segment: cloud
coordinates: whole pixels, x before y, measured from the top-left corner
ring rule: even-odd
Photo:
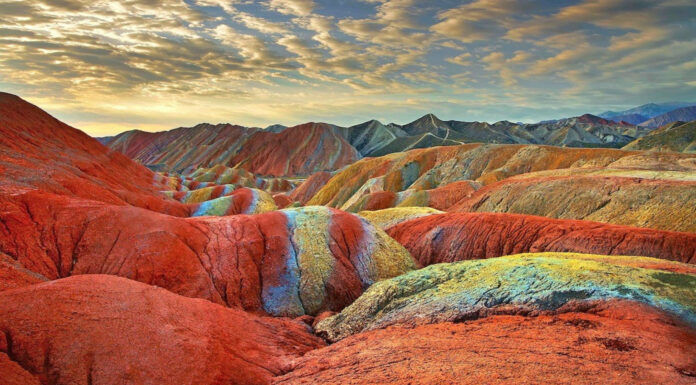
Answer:
[[[696,45],[696,6],[690,0],[577,0],[572,2],[493,0],[419,2],[415,0],[347,0],[339,2],[303,0],[126,0],[122,1],[60,0],[0,0],[0,87],[47,106],[77,125],[83,121],[93,128],[133,127],[139,120],[149,128],[162,125],[178,126],[189,120],[234,120],[239,123],[291,123],[336,113],[338,123],[352,114],[383,115],[382,111],[408,116],[415,109],[434,109],[443,102],[443,111],[461,111],[488,120],[546,118],[545,111],[574,113],[606,111],[605,104],[634,104],[675,99],[696,99]]]
[[[315,6],[313,0],[269,0],[269,4],[270,8],[284,14],[299,16],[307,16],[311,14]]]

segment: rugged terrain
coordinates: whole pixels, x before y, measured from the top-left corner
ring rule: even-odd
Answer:
[[[11,384],[184,384],[549,383],[661,383],[690,384],[696,377],[696,156],[661,136],[680,131],[681,124],[666,125],[630,145],[632,150],[602,148],[623,145],[644,134],[641,128],[588,115],[536,125],[445,122],[430,115],[404,126],[374,122],[347,128],[317,123],[261,130],[228,125],[204,125],[159,133],[128,132],[104,141],[108,147],[14,95],[0,94],[0,382]]]

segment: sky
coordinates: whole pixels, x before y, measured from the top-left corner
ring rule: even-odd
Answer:
[[[430,112],[445,120],[494,121],[504,120],[529,122],[632,107],[649,102],[696,101],[696,3],[692,0],[532,0],[522,1],[500,0],[183,0],[0,0],[0,90],[21,96],[69,124],[97,137],[134,129],[157,131],[204,122],[263,127],[275,123],[293,125],[314,120],[349,126],[374,118],[386,122],[406,123]]]

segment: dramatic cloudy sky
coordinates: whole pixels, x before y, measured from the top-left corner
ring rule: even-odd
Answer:
[[[696,101],[696,6],[693,0],[536,0],[522,1],[500,0],[124,0],[0,0],[0,90],[16,93],[90,134],[103,135],[131,129],[159,130],[206,121],[262,126],[277,122],[289,125],[312,120],[351,125],[371,118],[404,123],[431,111],[444,119],[530,121],[631,106],[653,101]]]

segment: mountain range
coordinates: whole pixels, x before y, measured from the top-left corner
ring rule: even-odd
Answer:
[[[598,116],[618,122],[622,121],[631,124],[655,128],[679,120],[685,121],[696,120],[696,109],[690,112],[690,117],[686,116],[684,112],[676,112],[686,107],[695,107],[696,103],[682,102],[668,102],[664,103],[649,103],[626,110],[622,111],[608,111],[598,114]]]
[[[204,123],[188,128],[182,127],[167,131],[154,133],[139,131],[128,131],[111,138],[99,138],[102,143],[155,170],[166,171],[179,171],[221,164],[230,167],[241,167],[256,174],[274,176],[304,176],[320,171],[333,171],[349,164],[362,157],[378,156],[420,148],[471,143],[514,144],[542,144],[567,147],[607,147],[620,148],[650,132],[650,128],[614,121],[590,114],[564,119],[530,124],[501,121],[495,123],[442,120],[433,114],[427,114],[415,121],[402,125],[391,123],[386,125],[374,119],[354,126],[344,127],[326,123],[308,123],[292,127],[272,126],[268,129],[252,128],[228,124],[215,125]]]

